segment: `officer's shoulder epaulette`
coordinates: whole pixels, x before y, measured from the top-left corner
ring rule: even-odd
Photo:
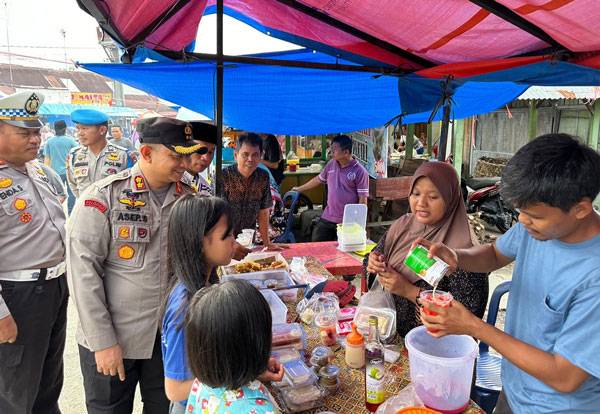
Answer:
[[[104,188],[115,182],[120,181],[127,179],[131,176],[131,171],[130,169],[126,169],[114,174],[110,175],[96,182],[95,185],[99,188]]]
[[[74,154],[76,153],[83,148],[81,145],[79,145],[70,149],[69,154]]]

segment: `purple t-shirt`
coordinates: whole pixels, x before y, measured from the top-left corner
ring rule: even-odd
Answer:
[[[343,219],[344,208],[346,204],[357,204],[359,197],[367,197],[369,193],[369,176],[367,171],[357,160],[352,159],[346,167],[342,168],[340,164],[335,160],[329,161],[318,177],[321,182],[326,183],[328,188],[327,205],[321,217],[326,220],[336,223],[342,223]]]

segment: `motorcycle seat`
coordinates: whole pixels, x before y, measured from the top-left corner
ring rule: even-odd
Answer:
[[[500,181],[502,179],[499,177],[472,177],[474,178],[469,178],[467,181],[467,185],[474,190],[478,190],[485,187],[491,186]]]

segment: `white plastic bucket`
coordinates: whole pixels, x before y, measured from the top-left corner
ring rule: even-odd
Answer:
[[[478,345],[471,337],[464,335],[451,335],[440,338],[436,338],[430,335],[424,326],[419,326],[408,333],[405,339],[405,344],[408,350],[411,380],[419,397],[427,407],[446,413],[459,413],[465,410],[469,404],[474,364],[477,354]]]

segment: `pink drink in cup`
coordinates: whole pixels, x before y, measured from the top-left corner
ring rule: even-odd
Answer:
[[[444,308],[449,307],[453,299],[452,294],[448,292],[436,290],[429,290],[425,291],[422,291],[419,296],[420,303],[427,303],[436,305],[436,306]],[[436,316],[437,313],[428,309],[429,308],[424,307],[423,310],[426,315],[432,316]],[[435,329],[428,329],[428,332],[435,333],[439,331]]]

